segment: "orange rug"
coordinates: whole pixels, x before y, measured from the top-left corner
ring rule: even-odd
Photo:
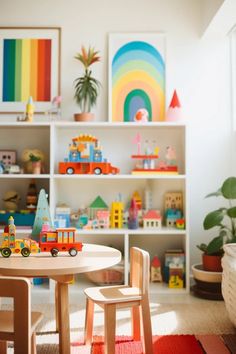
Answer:
[[[236,334],[229,334],[225,335],[173,335],[153,336],[153,342],[154,354],[232,354],[236,354]],[[116,354],[143,354],[142,343],[138,341],[133,341],[131,337],[123,336],[118,336],[116,339]],[[104,354],[104,343],[102,337],[94,336],[91,353],[94,354]],[[79,346],[79,353],[84,353],[83,346]],[[76,343],[72,346],[75,347]]]

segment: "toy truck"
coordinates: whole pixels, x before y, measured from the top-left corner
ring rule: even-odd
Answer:
[[[107,160],[102,157],[102,150],[96,137],[89,135],[81,135],[77,137],[72,139],[72,144],[69,148],[69,156],[63,162],[59,162],[59,174],[95,174],[97,175],[102,174],[115,174],[119,173],[119,169],[111,165]]]

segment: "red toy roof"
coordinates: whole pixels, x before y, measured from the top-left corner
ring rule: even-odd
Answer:
[[[174,90],[174,93],[170,104],[169,107],[173,108],[177,107],[181,107],[178,96],[176,90]]]
[[[143,219],[159,219],[161,218],[160,213],[154,210],[149,210],[143,217]]]
[[[156,256],[154,256],[153,260],[152,258],[151,266],[156,267],[160,267],[161,265],[159,258]]]

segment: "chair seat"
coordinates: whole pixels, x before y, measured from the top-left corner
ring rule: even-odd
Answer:
[[[13,313],[13,311],[0,311],[0,332],[7,334],[11,334],[14,333]],[[31,315],[31,327],[32,333],[34,332],[36,327],[39,323],[43,317],[42,313],[38,312],[32,312]]]
[[[106,304],[110,304],[114,303],[125,302],[140,301],[142,297],[142,295],[139,288],[135,287],[125,286],[111,286],[107,287],[93,287],[85,289],[84,292],[90,299],[97,303]]]

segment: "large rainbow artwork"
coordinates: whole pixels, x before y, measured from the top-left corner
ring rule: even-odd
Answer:
[[[2,98],[2,102],[18,102],[27,101],[31,95],[34,101],[43,102],[51,101],[51,39],[4,39],[3,44],[3,75]]]
[[[160,121],[164,120],[165,106],[165,64],[162,56],[158,50],[151,44],[144,41],[131,41],[120,47],[116,52],[112,60],[112,121],[122,121],[127,122],[134,121],[134,117],[138,110],[144,107],[148,112],[150,121]]]

